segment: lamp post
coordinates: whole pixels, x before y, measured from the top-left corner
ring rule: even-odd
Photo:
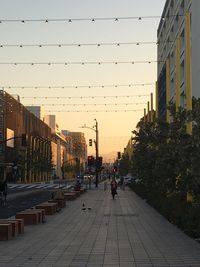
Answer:
[[[95,186],[98,187],[99,180],[98,173],[98,166],[99,150],[99,137],[98,122],[96,119],[94,119],[96,123],[95,124],[93,127],[89,127],[85,125],[79,128],[86,128],[92,130],[96,133],[96,137],[94,143],[95,141],[95,150],[96,156],[95,154],[96,159],[95,164]]]

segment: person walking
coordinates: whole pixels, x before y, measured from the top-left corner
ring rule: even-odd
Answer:
[[[4,180],[0,182],[0,188],[1,202],[1,206],[5,206],[7,202],[7,195],[8,189],[7,182],[8,181]]]
[[[111,183],[111,192],[113,200],[114,200],[115,196],[117,193],[117,183],[114,177],[113,176]]]

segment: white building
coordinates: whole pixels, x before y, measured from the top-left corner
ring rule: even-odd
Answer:
[[[178,102],[178,106],[187,107],[187,97],[188,93],[186,83],[188,66],[188,57],[191,60],[191,81],[192,95],[196,97],[200,97],[200,63],[200,15],[199,17],[200,9],[200,0],[166,0],[164,9],[157,33],[158,49],[158,111],[159,117],[166,117],[166,105],[169,101]],[[187,46],[187,25],[190,25],[191,30],[189,34],[190,39],[189,46]],[[191,58],[186,56],[187,55],[186,50],[190,45]],[[187,18],[189,17],[191,24],[187,24]],[[192,16],[186,16],[188,10]],[[167,65],[167,59],[169,59],[169,65]],[[167,82],[168,77],[169,75],[169,82]]]

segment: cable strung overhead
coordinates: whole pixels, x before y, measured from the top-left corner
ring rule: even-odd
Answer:
[[[164,61],[150,60],[151,61],[146,60],[140,61],[136,61],[132,60],[134,61],[96,61],[78,62],[0,62],[0,65],[16,65],[14,66],[21,65],[32,65],[30,66],[37,65],[49,65],[47,66],[54,65],[66,65],[64,66],[71,65],[97,65],[114,64],[114,65],[121,64],[148,64],[162,62]]]
[[[47,97],[49,96],[23,96],[19,98],[24,99],[62,99],[60,100],[65,99],[87,99],[104,98],[123,98],[140,97],[149,97],[149,95],[143,94],[139,94],[135,95],[123,95],[107,96],[77,96],[79,97],[75,96],[70,96],[66,97],[62,96],[61,97],[55,96]]]
[[[138,20],[140,21],[146,19],[162,19],[163,21],[171,17],[178,17],[176,16],[182,17],[185,15],[178,15],[160,16],[159,15],[145,16],[137,16],[119,17],[99,17],[81,18],[51,18],[33,19],[0,19],[0,23],[16,23],[20,22],[21,23],[40,22],[48,23],[51,22],[69,22],[67,23],[86,21],[92,22],[99,21],[112,21],[116,22],[124,20]]]
[[[137,102],[139,103],[134,102],[132,103],[101,103],[103,104],[97,103],[99,104],[94,103],[90,104],[92,103],[88,103],[80,104],[82,103],[68,104],[58,104],[52,103],[42,104],[44,103],[40,104],[31,104],[28,106],[120,106],[137,105],[146,105],[146,101],[145,103],[140,102],[142,103]]]
[[[87,113],[94,112],[98,113],[103,112],[139,112],[143,111],[143,109],[139,109],[137,110],[46,110],[46,112],[54,113],[52,112],[59,113],[75,113],[73,112],[78,113]]]
[[[76,89],[81,88],[99,88],[116,87],[114,88],[121,87],[136,87],[142,86],[140,87],[151,86],[155,84],[156,83],[151,82],[149,83],[134,83],[124,84],[120,84],[96,85],[71,85],[57,86],[51,85],[53,86],[0,86],[5,89],[5,88],[10,89],[59,89],[72,88]]]
[[[136,42],[124,42],[106,43],[71,43],[65,44],[67,43],[53,44],[46,43],[40,44],[8,44],[4,43],[0,44],[0,48],[15,47],[21,48],[26,47],[40,47],[38,48],[47,47],[60,47],[58,48],[65,47],[75,47],[90,46],[94,46],[98,47],[105,46],[118,46],[116,47],[127,45],[138,45],[136,46],[143,45],[149,45],[153,44],[154,45],[158,45],[162,43],[172,43],[172,41],[158,41],[160,42],[152,41],[138,41]]]

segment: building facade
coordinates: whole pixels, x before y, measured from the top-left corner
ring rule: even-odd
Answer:
[[[85,172],[87,160],[87,146],[85,138],[84,133],[80,132],[72,132],[65,130],[62,131],[62,132],[65,136],[68,141],[68,144],[71,151],[69,155],[70,155],[69,159],[67,160],[66,165],[70,167],[71,164],[73,166],[75,163],[75,171],[74,175],[81,175]]]
[[[200,15],[199,17],[200,4],[200,0],[167,0],[164,9],[157,33],[158,51],[157,59],[158,57],[157,90],[157,111],[159,117],[169,120],[169,115],[166,106],[171,102],[176,103],[176,107],[183,107],[190,111],[191,108],[191,100],[192,96],[199,97],[200,93],[199,87],[200,81],[200,65],[199,67],[200,54],[199,50],[200,44]]]
[[[25,106],[25,108],[35,115],[37,117],[40,119],[41,119],[41,106]]]
[[[1,90],[0,93],[0,169],[1,179],[7,178],[8,181],[37,182],[42,181],[46,181],[50,179],[51,165],[51,129],[42,121],[24,107],[19,101],[19,100],[6,93],[5,91]]]
[[[127,145],[124,149],[124,155],[128,155],[130,161],[132,159],[133,153],[133,142],[131,137],[130,140],[129,140]]]

